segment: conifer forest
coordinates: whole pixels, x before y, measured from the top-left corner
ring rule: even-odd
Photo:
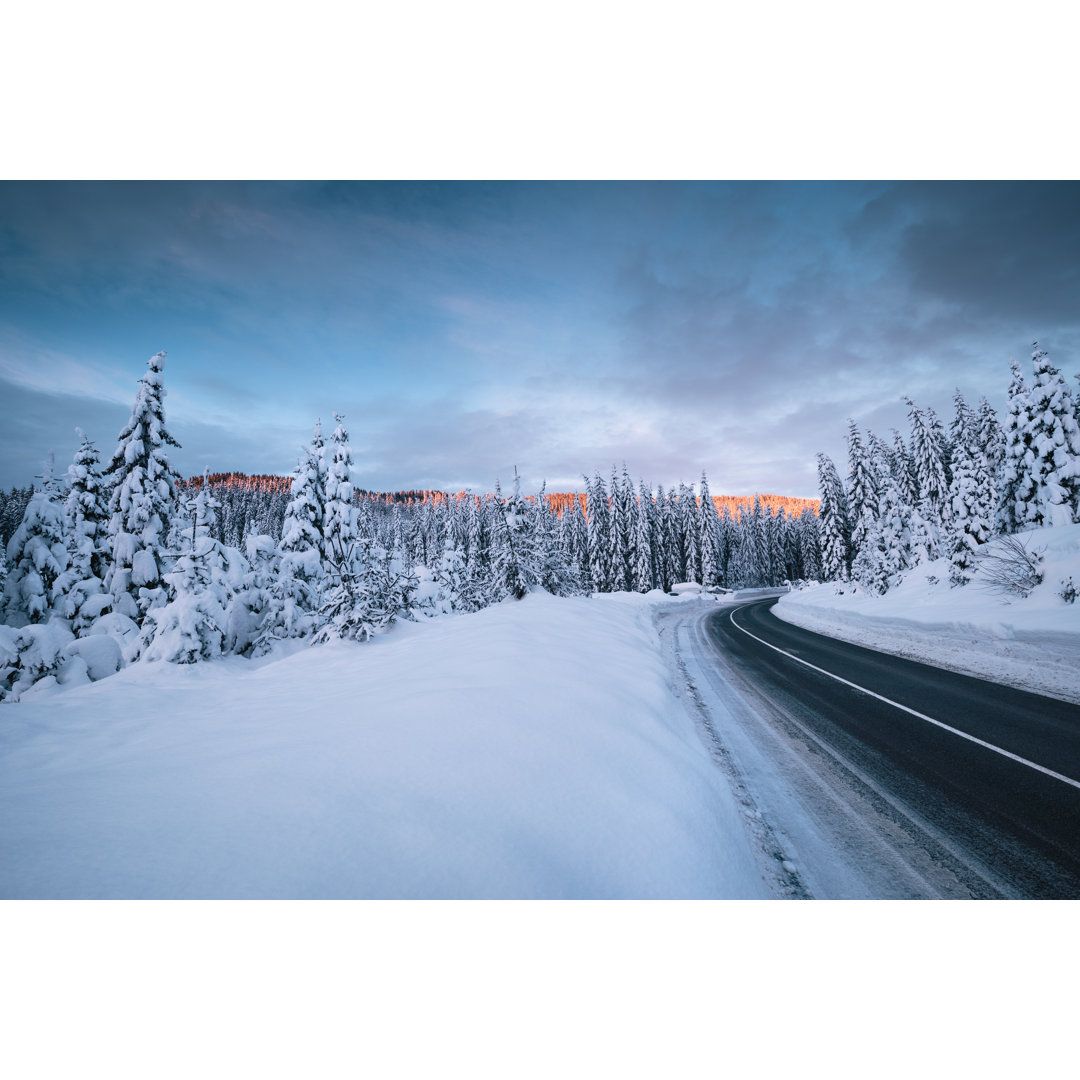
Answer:
[[[489,493],[410,492],[387,495],[355,489],[347,418],[336,414],[328,436],[319,422],[291,478],[215,474],[184,482],[169,460],[177,444],[165,421],[165,352],[150,357],[127,422],[107,459],[87,433],[66,472],[49,459],[37,484],[0,493],[3,595],[0,634],[0,694],[9,701],[40,680],[93,681],[136,661],[188,664],[230,654],[259,657],[284,640],[367,639],[395,622],[480,609],[539,589],[560,596],[669,590],[681,582],[724,591],[822,580],[880,595],[899,583],[913,566],[948,555],[951,586],[963,588],[994,537],[1080,520],[1080,437],[1076,399],[1062,374],[1036,344],[1028,371],[1013,363],[1003,420],[985,395],[972,406],[958,389],[948,423],[908,398],[909,430],[884,437],[848,421],[846,476],[825,454],[818,454],[819,502],[789,513],[781,499],[713,497],[704,471],[697,486],[653,486],[620,470],[583,477],[584,495],[521,491],[516,473]]]

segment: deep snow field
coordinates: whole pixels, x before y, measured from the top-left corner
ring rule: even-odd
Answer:
[[[53,691],[0,707],[0,894],[4,898],[768,898],[733,797],[670,687],[651,613],[653,604],[680,604],[657,593],[568,599],[538,593],[467,615],[400,625],[368,644],[340,642],[258,662],[232,658],[203,664],[137,663],[97,683]]]
[[[1043,580],[1026,599],[1003,596],[987,588],[978,573],[963,587],[950,587],[948,561],[943,559],[914,568],[901,584],[880,597],[847,587],[842,595],[834,583],[811,586],[782,597],[773,610],[777,616],[799,626],[871,648],[1080,703],[1080,602],[1066,603],[1060,596],[1063,581],[1070,578],[1080,590],[1080,524],[1017,533],[1028,549],[1043,552]]]

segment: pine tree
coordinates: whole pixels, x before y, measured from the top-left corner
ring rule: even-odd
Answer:
[[[835,466],[827,455],[819,453],[817,457],[820,495],[819,518],[820,522],[822,575],[826,581],[848,581],[850,574],[850,547],[846,495]]]
[[[588,519],[588,546],[589,568],[595,592],[612,592],[612,561],[610,515],[608,495],[602,478],[597,474],[591,483],[586,476]]]
[[[76,428],[81,444],[68,471],[69,490],[65,504],[65,518],[68,541],[68,567],[57,583],[58,606],[64,616],[72,620],[72,628],[78,634],[85,634],[112,600],[103,590],[109,557],[107,522],[108,515],[97,449],[81,429]]]
[[[851,547],[855,556],[861,550],[879,515],[878,503],[880,482],[869,453],[863,443],[854,420],[849,419],[847,441],[849,457],[849,476],[847,492],[849,521],[851,529]]]
[[[633,565],[632,587],[635,592],[645,593],[654,588],[655,575],[651,533],[652,533],[651,520],[652,496],[642,481],[639,485],[639,494],[633,505],[632,557]]]
[[[912,507],[916,506],[919,500],[918,482],[911,456],[899,431],[893,428],[894,443],[890,458],[891,472],[902,500],[907,506]]]
[[[1008,392],[1007,415],[1003,430],[1004,450],[998,485],[998,524],[1001,532],[1011,534],[1023,528],[1028,516],[1026,504],[1033,494],[1033,489],[1028,444],[1031,421],[1029,393],[1018,363],[1013,360],[1010,364],[1011,376]]]
[[[45,622],[53,612],[57,599],[56,586],[67,568],[69,556],[67,550],[64,509],[58,484],[54,476],[54,455],[50,452],[46,460],[42,476],[42,487],[31,496],[20,524],[8,544],[7,553],[8,570],[3,593],[3,621],[12,627]]]
[[[520,480],[515,466],[513,492],[498,516],[496,538],[497,543],[493,573],[497,592],[521,600],[537,582],[538,576],[534,550],[532,549],[527,507],[520,491]]]
[[[944,437],[938,433],[940,426],[932,410],[921,411],[910,398],[904,398],[909,406],[909,419],[911,426],[911,452],[919,490],[919,509],[925,521],[936,528],[940,528],[947,517],[948,480],[944,456]]]
[[[168,602],[148,610],[135,651],[143,660],[188,664],[215,658],[223,653],[229,597],[225,577],[225,558],[222,546],[213,536],[218,506],[205,476],[194,501],[194,532],[190,549],[177,558],[174,568],[166,577],[171,593]]]
[[[1026,502],[1023,526],[1030,527],[1069,525],[1080,519],[1080,428],[1077,423],[1071,390],[1060,373],[1051,363],[1047,354],[1034,343],[1032,360],[1034,380],[1029,396],[1029,422],[1024,438],[1030,455],[1023,458],[1031,479],[1031,496]]]
[[[974,570],[978,548],[990,539],[993,516],[993,506],[989,465],[981,442],[979,419],[970,412],[958,388],[954,398],[956,412],[951,431],[953,447],[953,473],[950,488],[951,517],[948,534],[948,552],[950,560],[950,582],[955,586],[967,584]]]
[[[152,607],[164,603],[167,595],[164,579],[166,545],[180,478],[167,459],[166,446],[180,447],[165,427],[163,373],[166,353],[160,351],[148,361],[148,371],[141,379],[130,420],[118,437],[118,446],[104,474],[112,479],[108,530],[111,561],[104,584],[115,600],[115,609],[138,620]]]
[[[816,581],[821,578],[821,549],[818,516],[809,508],[803,511],[799,519],[799,548],[802,567],[802,576],[805,580]]]
[[[314,632],[317,612],[322,602],[322,588],[325,577],[323,558],[326,493],[326,474],[321,423],[316,421],[312,441],[293,473],[290,497],[286,507],[278,549],[277,573],[270,579],[267,608],[253,650],[256,655],[267,653],[275,640],[302,637]]]
[[[700,485],[699,532],[699,542],[702,576],[702,583],[706,586],[719,586],[722,582],[722,565],[720,559],[720,522],[715,503],[712,498],[705,472],[703,468]]]

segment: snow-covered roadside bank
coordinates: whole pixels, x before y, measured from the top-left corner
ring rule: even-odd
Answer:
[[[1026,599],[1005,597],[982,587],[978,573],[964,588],[950,588],[948,560],[943,559],[914,568],[900,585],[881,596],[851,591],[839,595],[834,584],[814,586],[784,596],[773,609],[777,617],[804,628],[872,648],[1024,689],[1080,703],[1080,603],[1066,603],[1060,596],[1063,581],[1070,579],[1080,587],[1080,524],[1017,534],[1031,550],[1044,550],[1043,580]]]
[[[619,594],[571,600],[538,593],[470,615],[402,626],[364,646],[342,643],[307,649],[257,668],[237,658],[188,666],[159,663],[134,665],[105,680],[0,710],[0,896],[33,898],[116,897],[216,898],[683,897],[763,898],[768,896],[734,799],[670,686],[650,612],[657,598]]]

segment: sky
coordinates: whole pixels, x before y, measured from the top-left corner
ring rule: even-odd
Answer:
[[[520,470],[525,490],[582,490],[582,473],[609,475],[614,464],[653,485],[697,481],[704,468],[713,493],[817,496],[815,454],[825,450],[842,466],[848,417],[888,438],[891,427],[907,430],[905,394],[948,419],[956,387],[974,402],[984,393],[1003,415],[1010,359],[1026,362],[1035,338],[1067,376],[1080,371],[1080,184],[1004,182],[307,183],[6,182],[0,190],[0,485],[26,484],[52,449],[65,470],[83,427],[107,458],[127,417],[148,357],[166,349],[166,422],[182,446],[171,459],[184,476],[211,470],[287,474],[293,469],[318,417],[328,434],[340,412],[351,435],[355,484],[372,490],[491,488]]]

